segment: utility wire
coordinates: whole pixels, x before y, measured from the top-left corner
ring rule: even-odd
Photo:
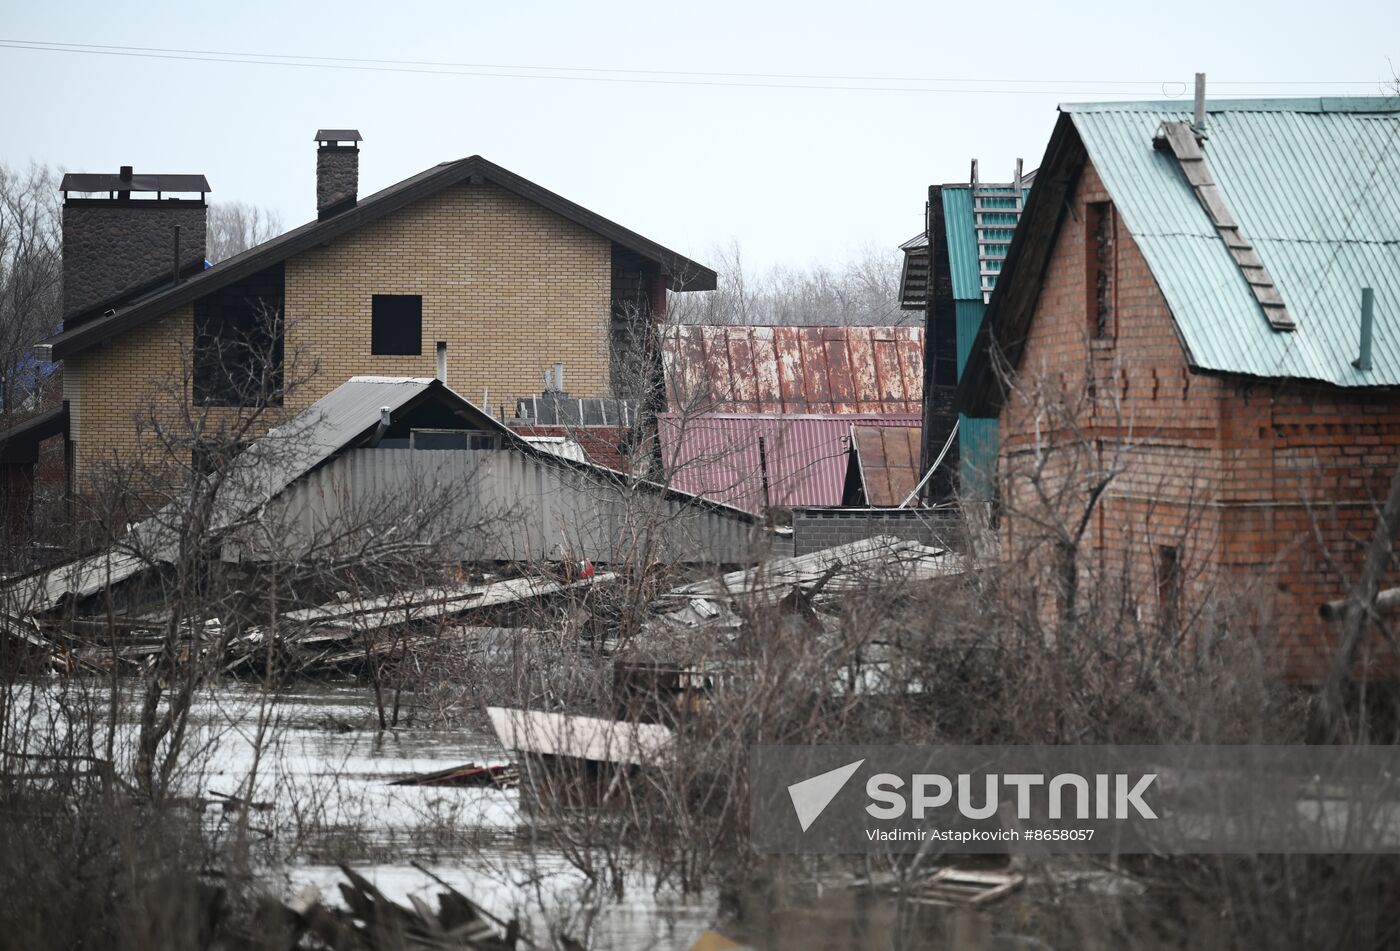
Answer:
[[[1001,83],[1027,85],[1086,85],[1097,86],[1111,84],[1153,86],[1186,84],[1178,81],[1132,80],[1019,79],[992,77],[937,77],[704,71],[700,70],[664,70],[615,67],[506,64],[332,56],[288,53],[267,53],[75,43],[71,42],[11,39],[5,38],[0,43],[39,49],[62,47],[66,51],[89,50],[300,60],[424,67],[506,70],[533,70],[563,72],[595,72],[637,75],[694,76],[713,78],[808,80],[843,82],[974,83]],[[1252,80],[1228,81],[1212,80],[1212,86],[1280,86],[1365,85],[1369,80]]]
[[[1153,93],[1154,89],[1090,88],[1068,89],[850,85],[846,83],[893,82],[920,83],[998,83],[1024,86],[1077,85],[1088,87],[1135,85],[1158,88],[1160,94],[1172,99],[1186,96],[1186,83],[1126,80],[1089,80],[967,79],[788,74],[701,72],[593,67],[502,65],[264,53],[145,47],[130,47],[8,39],[0,39],[0,48],[46,52],[296,68],[389,73],[655,85],[866,92],[1084,95],[1141,96]],[[1327,80],[1314,83],[1303,81],[1239,81],[1215,85],[1260,86],[1283,85],[1362,85],[1366,83],[1342,80]],[[588,75],[557,75],[561,73],[584,73]]]

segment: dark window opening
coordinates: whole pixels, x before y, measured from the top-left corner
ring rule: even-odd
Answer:
[[[373,355],[422,355],[422,297],[418,295],[372,295],[372,332],[371,351]]]
[[[630,251],[614,244],[611,255],[610,322],[610,375],[612,396],[626,399],[651,400],[658,411],[664,406],[664,373],[655,340],[656,320],[664,311],[664,294],[656,266]]]
[[[1086,208],[1086,245],[1085,250],[1087,289],[1087,305],[1091,338],[1096,339],[1110,339],[1113,333],[1114,255],[1114,217],[1110,202],[1090,202]]]
[[[202,439],[195,442],[192,454],[192,464],[196,474],[203,476],[223,469],[247,447],[247,443],[232,441],[221,441],[217,439]]]
[[[1166,630],[1174,630],[1177,624],[1181,587],[1181,570],[1179,549],[1174,546],[1159,546],[1156,570],[1156,583],[1161,627]]]
[[[415,429],[410,432],[409,447],[416,450],[494,450],[500,448],[500,439],[498,434],[467,430]]]
[[[282,404],[284,345],[284,271],[280,264],[196,300],[193,306],[195,329],[193,392],[196,402],[206,405],[251,407]]]

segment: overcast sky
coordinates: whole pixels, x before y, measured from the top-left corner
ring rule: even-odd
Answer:
[[[349,2],[123,3],[0,1],[1,40],[223,52],[262,63],[190,61],[191,53],[101,54],[0,48],[0,160],[50,162],[71,171],[114,171],[123,163],[145,172],[203,172],[220,200],[241,199],[275,208],[289,228],[314,215],[314,131],[321,127],[354,127],[362,131],[361,194],[376,190],[438,162],[478,153],[682,253],[706,261],[713,246],[737,240],[754,265],[840,263],[870,243],[891,249],[921,229],[925,188],[929,183],[967,180],[969,159],[981,158],[984,179],[1008,179],[1017,156],[1038,165],[1060,101],[1186,97],[1194,70],[1208,72],[1211,96],[1377,94],[1400,67],[1400,5],[1391,0],[1287,3],[919,2],[632,4]],[[270,55],[359,59],[356,69],[274,65]],[[453,76],[389,70],[453,71]]]

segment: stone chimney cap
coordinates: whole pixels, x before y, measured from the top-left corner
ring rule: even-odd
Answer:
[[[321,129],[316,132],[315,141],[324,143],[353,142],[363,141],[359,131],[354,129]]]

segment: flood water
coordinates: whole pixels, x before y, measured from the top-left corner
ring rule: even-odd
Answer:
[[[183,794],[213,801],[205,814],[211,835],[227,834],[232,817],[217,804],[221,794],[243,797],[255,772],[253,800],[269,805],[248,815],[254,834],[276,844],[277,860],[266,869],[272,885],[288,897],[314,883],[328,901],[337,901],[341,862],[352,867],[394,901],[417,895],[435,907],[439,877],[501,919],[520,918],[536,936],[562,932],[585,938],[589,948],[684,950],[716,920],[715,900],[660,892],[638,879],[620,901],[587,900],[587,878],[542,839],[514,789],[392,786],[392,780],[473,762],[482,765],[511,762],[488,726],[411,726],[379,732],[371,690],[355,684],[306,683],[292,686],[268,704],[258,686],[225,681],[203,691],[191,716],[190,760],[197,765],[175,781]],[[120,714],[131,737],[137,713],[131,703]],[[51,682],[34,686],[52,702],[61,687]],[[580,907],[597,912],[581,920]]]
[[[264,882],[287,898],[314,883],[326,901],[339,902],[340,864],[348,865],[397,902],[416,896],[435,906],[441,878],[503,921],[517,918],[541,948],[562,932],[595,949],[684,951],[721,919],[716,897],[677,894],[631,872],[623,899],[588,892],[588,880],[538,828],[514,789],[389,785],[393,780],[470,763],[489,765],[511,761],[486,723],[442,727],[415,725],[380,732],[370,689],[355,684],[305,683],[291,686],[269,703],[256,685],[223,681],[203,691],[192,713],[186,758],[196,766],[174,782],[183,795],[210,801],[203,815],[210,836],[228,836],[236,814],[221,809],[221,796],[246,797],[251,776],[254,802],[268,804],[247,814],[250,829],[270,847],[263,862]],[[724,928],[764,950],[949,948],[977,951],[1003,946],[996,915],[899,910],[891,900],[849,888],[821,889],[808,880],[778,886],[777,895],[741,897],[740,924]],[[50,681],[35,684],[39,717],[59,708],[70,686]],[[119,715],[127,741],[134,735],[135,707],[128,697]],[[50,719],[39,731],[62,729],[61,720]],[[105,697],[103,684],[80,688]]]

